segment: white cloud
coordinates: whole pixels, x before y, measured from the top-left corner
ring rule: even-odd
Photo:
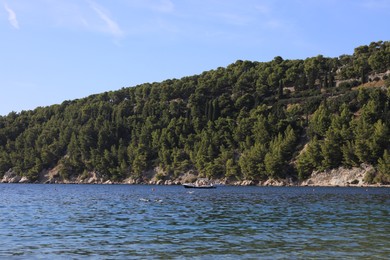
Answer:
[[[10,23],[15,29],[19,29],[19,24],[17,19],[16,16],[15,12],[6,4],[8,3],[4,3],[4,7],[8,14],[8,19]]]
[[[107,12],[103,8],[99,6],[95,3],[91,1],[89,1],[87,2],[91,5],[90,6],[96,13],[103,22],[104,20],[104,22],[106,26],[105,30],[111,34],[116,37],[120,37],[124,36],[124,33],[117,23],[113,20],[110,17]]]

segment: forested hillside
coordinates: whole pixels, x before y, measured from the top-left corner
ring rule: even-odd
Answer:
[[[13,112],[0,118],[0,178],[10,169],[34,182],[43,170],[57,167],[63,180],[86,176],[93,171],[106,180],[121,181],[127,178],[146,180],[145,173],[159,167],[156,179],[175,179],[189,170],[201,176],[211,178],[227,178],[241,180],[259,180],[285,178],[306,179],[313,171],[345,167],[358,166],[362,163],[373,165],[377,170],[368,181],[373,182],[390,183],[390,78],[390,41],[382,41],[355,48],[353,55],[343,55],[337,58],[319,56],[300,60],[285,60],[279,56],[268,62],[238,61],[226,67],[179,79],[173,79],[158,83],[148,83],[115,91],[94,95],[84,98],[20,113]]]

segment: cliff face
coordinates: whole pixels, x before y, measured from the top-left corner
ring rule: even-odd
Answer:
[[[310,178],[306,180],[301,183],[302,186],[352,186],[350,185],[358,186],[367,185],[364,180],[366,174],[376,171],[372,165],[363,164],[359,167],[355,167],[348,169],[341,167],[337,169],[334,169],[322,172],[313,172]]]

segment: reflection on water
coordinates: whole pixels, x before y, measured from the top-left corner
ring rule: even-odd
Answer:
[[[272,259],[291,258],[362,258],[388,258],[390,254],[390,189],[382,188],[326,188],[290,187],[222,187],[211,190],[197,190],[192,193],[180,186],[81,185],[27,185],[0,184],[0,257],[21,256],[26,258],[83,257],[120,259],[139,258],[241,258],[267,258]]]

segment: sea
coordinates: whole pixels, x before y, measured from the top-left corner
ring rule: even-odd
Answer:
[[[0,259],[272,259],[390,259],[390,188],[342,187],[244,187],[222,186],[210,190],[186,189],[180,186],[51,184],[0,184]]]

